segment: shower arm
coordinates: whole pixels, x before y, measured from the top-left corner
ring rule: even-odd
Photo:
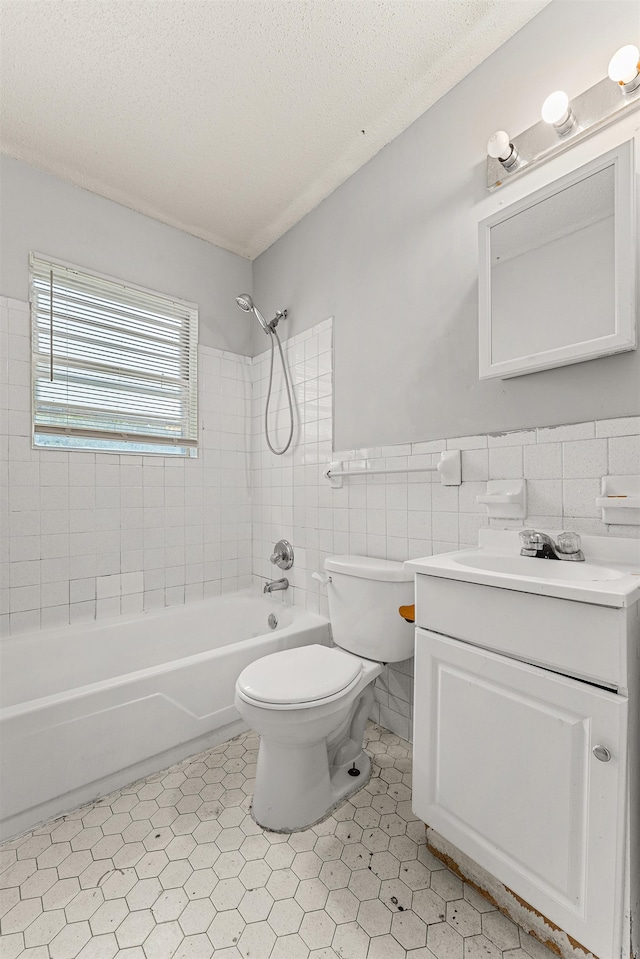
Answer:
[[[274,318],[268,323],[263,315],[256,306],[250,294],[242,294],[236,297],[236,303],[241,310],[246,313],[252,313],[258,320],[265,333],[270,334],[274,332],[280,320],[287,317],[287,310],[277,310]]]

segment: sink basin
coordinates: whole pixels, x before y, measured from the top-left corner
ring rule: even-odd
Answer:
[[[587,558],[586,562],[550,560],[520,555],[520,539],[517,531],[480,529],[479,546],[409,561],[405,565],[417,573],[463,582],[612,607],[629,606],[640,600],[640,542],[632,539],[586,535],[582,537],[582,547]],[[550,530],[548,535],[557,536],[557,531]]]
[[[538,579],[571,582],[594,582],[615,580],[624,578],[625,573],[605,566],[597,566],[583,562],[548,560],[517,555],[495,555],[485,551],[455,556],[455,562],[459,565],[511,575],[531,577]]]

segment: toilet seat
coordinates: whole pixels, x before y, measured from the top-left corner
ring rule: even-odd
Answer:
[[[363,670],[363,663],[359,658],[339,649],[315,644],[270,654],[248,665],[239,676],[237,683],[237,692],[245,701],[273,709],[302,708],[333,699],[354,685],[359,679]]]

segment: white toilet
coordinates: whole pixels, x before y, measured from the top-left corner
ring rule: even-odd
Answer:
[[[370,759],[363,750],[364,727],[373,703],[373,683],[385,663],[405,660],[413,655],[413,628],[399,616],[398,607],[413,603],[413,576],[405,571],[402,563],[356,556],[338,556],[327,559],[329,611],[335,647],[312,645],[274,653],[256,661],[243,670],[236,683],[235,705],[242,717],[261,737],[252,810],[256,822],[268,830],[288,832],[303,829],[323,819],[339,803],[363,786],[370,776]]]

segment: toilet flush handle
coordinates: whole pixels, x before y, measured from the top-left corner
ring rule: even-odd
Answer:
[[[312,574],[312,578],[320,582],[324,586],[333,581],[332,580],[331,576],[325,573],[313,572]]]

